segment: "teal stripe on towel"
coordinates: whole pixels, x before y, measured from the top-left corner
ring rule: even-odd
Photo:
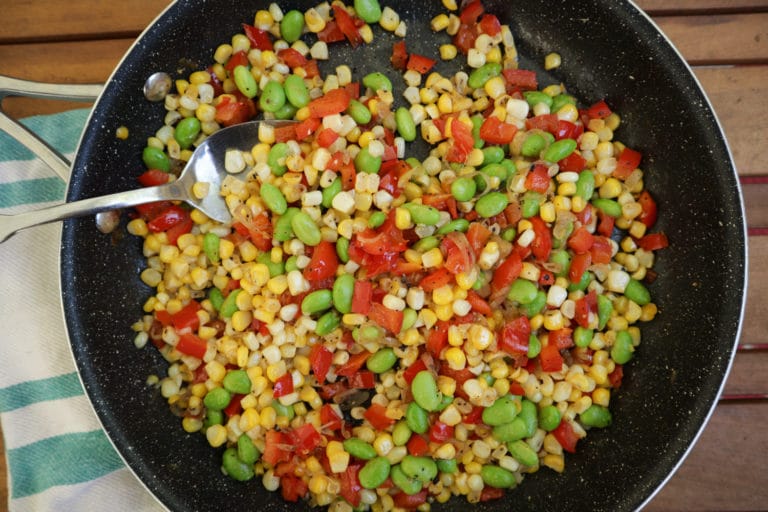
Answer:
[[[12,476],[11,498],[16,499],[39,493],[54,486],[75,484],[92,480],[124,467],[122,461],[102,430],[91,431],[91,432],[68,434],[49,438],[24,446],[8,450],[7,455],[9,472]]]
[[[25,204],[56,201],[64,198],[66,185],[60,178],[51,177],[53,178],[43,178],[5,183],[0,184],[0,208],[5,208]]]
[[[85,122],[91,110],[87,109],[76,109],[53,115],[46,115],[34,116],[21,120],[22,124],[38,135],[61,153],[71,153],[75,151]],[[36,158],[33,153],[5,133],[0,132],[0,146],[3,160],[32,160]]]
[[[25,382],[0,389],[0,413],[4,413],[39,402],[59,399],[82,395],[83,389],[76,372],[49,378],[30,381]]]

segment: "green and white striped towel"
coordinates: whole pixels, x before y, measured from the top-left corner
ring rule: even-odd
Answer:
[[[58,284],[59,276],[58,259],[61,225],[57,223],[19,232],[0,246],[0,420],[3,429],[8,471],[9,511],[159,511],[164,509],[127,469],[101,428],[80,383],[65,334]],[[0,214],[11,214],[56,204],[64,199],[66,184],[31,153],[4,133],[0,133]],[[88,114],[88,109],[26,119],[24,123],[67,156],[72,156]]]

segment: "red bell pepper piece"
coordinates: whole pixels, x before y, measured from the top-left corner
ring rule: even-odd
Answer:
[[[339,27],[336,20],[329,20],[326,25],[324,29],[318,33],[318,40],[328,43],[343,41],[345,37],[343,33]]]
[[[308,106],[311,117],[320,118],[343,112],[348,108],[351,99],[348,90],[341,88],[330,90],[324,95],[311,101]]]
[[[355,389],[371,389],[375,388],[376,380],[375,375],[373,372],[366,370],[361,370],[349,377],[348,380],[350,388]]]
[[[175,329],[179,331],[186,329],[191,330],[196,330],[199,326],[199,318],[196,312],[201,309],[201,305],[196,300],[192,300],[177,313],[173,314],[171,320]]]
[[[479,135],[481,139],[491,144],[507,144],[511,142],[517,132],[517,128],[515,125],[501,121],[496,116],[490,116],[484,120],[480,128]]]
[[[548,259],[552,248],[552,240],[551,233],[545,222],[539,217],[531,217],[529,220],[533,226],[535,236],[533,241],[530,245],[530,247],[534,256],[537,260],[544,261]]]
[[[299,454],[306,456],[321,444],[323,437],[310,422],[305,424],[292,430],[290,433],[290,437],[292,438],[294,447]]]
[[[185,333],[180,335],[179,339],[175,348],[180,352],[197,358],[202,360],[207,350],[207,342],[196,335],[191,333]]]
[[[290,68],[305,67],[308,61],[309,60],[294,48],[286,48],[279,51],[276,55]]]
[[[429,431],[429,435],[430,441],[439,443],[443,443],[454,437],[455,428],[442,422],[438,420],[430,427]]]
[[[429,72],[436,63],[437,61],[424,56],[416,54],[411,54],[408,58],[406,69],[411,70],[417,71],[421,74],[425,74]]]
[[[412,510],[417,508],[426,502],[428,494],[428,489],[423,489],[417,493],[408,495],[404,492],[398,492],[392,496],[394,505],[399,508],[407,510]]]
[[[638,216],[638,220],[650,228],[654,226],[657,219],[657,204],[651,195],[647,190],[643,190],[638,197],[638,202],[641,206],[642,210],[640,215]]]
[[[654,233],[652,234],[647,234],[637,241],[638,246],[643,249],[647,251],[653,251],[665,248],[669,246],[668,237],[663,233]]]
[[[350,464],[344,472],[340,476],[340,489],[339,494],[355,508],[359,507],[361,499],[360,496],[360,492],[363,488],[359,481],[358,475],[361,465],[359,464]]]
[[[294,392],[294,388],[293,381],[292,377],[290,373],[286,373],[275,381],[273,388],[273,397],[278,398],[287,395]]]
[[[529,347],[529,340],[531,332],[531,327],[527,317],[521,316],[504,325],[498,338],[499,348],[504,351],[514,356],[526,355]]]
[[[587,110],[587,116],[591,119],[604,119],[610,116],[612,112],[610,108],[604,100],[600,100],[592,105]]]
[[[310,281],[317,281],[335,276],[339,265],[338,255],[334,244],[326,241],[321,241],[314,249],[308,266],[304,269],[303,273],[305,278]]]
[[[271,36],[267,31],[259,29],[251,25],[243,24],[242,26],[246,36],[249,40],[252,48],[258,49],[263,51],[267,50],[272,51],[273,47]]]
[[[368,281],[356,280],[353,291],[353,296],[351,309],[353,313],[357,313],[366,315],[369,313],[372,301],[373,288],[372,283]]]
[[[340,30],[351,44],[353,48],[362,43],[363,40],[356,26],[353,18],[342,6],[334,4],[333,9],[335,18]]]
[[[522,270],[522,260],[518,253],[512,251],[507,257],[497,268],[494,273],[491,282],[491,286],[492,290],[497,291],[501,290],[510,285],[520,274]]]
[[[588,251],[587,253],[579,254],[574,255],[572,259],[568,274],[569,279],[571,283],[579,283],[581,280],[584,273],[591,264],[591,255]]]
[[[501,32],[501,25],[499,19],[495,15],[491,14],[484,14],[481,19],[479,23],[480,29],[483,33],[487,34],[493,37],[497,35]]]
[[[160,185],[168,183],[170,178],[170,174],[158,169],[150,169],[141,174],[138,178],[139,183],[143,186],[147,187]]]
[[[542,369],[543,370],[549,372],[556,372],[561,371],[564,360],[558,348],[553,342],[542,347],[539,357]]]
[[[399,333],[401,329],[404,316],[403,311],[397,311],[388,308],[382,304],[377,303],[373,303],[368,313],[368,316],[372,321],[395,335]]]
[[[337,376],[351,377],[360,370],[360,369],[366,361],[372,354],[372,352],[364,351],[357,354],[350,355],[349,360],[336,370]]]
[[[537,164],[526,176],[524,184],[525,188],[528,190],[540,193],[545,193],[549,187],[550,182],[550,178],[548,174],[548,169],[545,165]]]
[[[594,237],[585,226],[579,226],[569,238],[567,242],[568,247],[575,251],[578,254],[582,254],[589,251],[594,243]]]
[[[502,75],[507,83],[508,85],[519,88],[522,90],[536,90],[538,87],[536,72],[529,70],[508,68],[502,71]]]
[[[408,57],[405,40],[401,40],[393,44],[393,49],[390,61],[394,69],[401,71],[405,71],[408,60]]]
[[[265,449],[261,459],[274,467],[279,463],[291,461],[291,453],[292,441],[288,433],[275,430],[268,430],[265,435]]]
[[[613,176],[619,179],[626,179],[639,165],[642,158],[642,154],[627,147],[625,147],[619,155],[615,169],[613,172]]]
[[[427,440],[421,435],[413,433],[409,439],[406,445],[409,454],[415,456],[419,456],[426,455],[429,451],[429,444]]]
[[[386,416],[386,407],[380,404],[374,403],[364,412],[364,418],[377,430],[385,430],[393,424],[396,421]]]
[[[343,420],[336,412],[331,404],[326,403],[322,405],[320,411],[321,425],[323,429],[327,429],[333,431],[342,429],[343,424]]]
[[[570,453],[576,453],[576,445],[579,439],[574,430],[572,425],[567,421],[563,420],[552,432],[553,435],[564,450]]]
[[[312,370],[319,384],[323,384],[324,383],[332,361],[333,355],[329,349],[320,344],[316,344],[311,349],[309,357]]]
[[[404,370],[403,377],[406,382],[410,385],[413,380],[418,373],[427,369],[426,364],[422,359],[418,359],[416,362]]]

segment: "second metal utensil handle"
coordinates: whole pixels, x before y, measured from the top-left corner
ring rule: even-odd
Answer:
[[[187,194],[182,185],[179,181],[160,186],[143,188],[82,200],[9,216],[0,216],[0,244],[19,230],[39,225],[69,218],[89,215],[94,213],[163,200],[186,200]]]

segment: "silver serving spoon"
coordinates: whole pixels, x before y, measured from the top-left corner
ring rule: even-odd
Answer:
[[[208,137],[196,149],[177,180],[164,185],[143,188],[87,199],[14,215],[0,215],[0,244],[19,230],[69,218],[89,215],[101,212],[163,200],[184,201],[205,213],[209,218],[222,222],[232,220],[224,199],[219,192],[224,178],[229,175],[224,166],[224,160],[227,150],[249,151],[258,141],[258,126],[265,121],[254,121],[236,125],[222,129]],[[192,193],[192,186],[198,182],[209,183],[208,194],[202,199],[196,198]],[[291,121],[267,121],[272,125],[279,126],[291,123]]]

